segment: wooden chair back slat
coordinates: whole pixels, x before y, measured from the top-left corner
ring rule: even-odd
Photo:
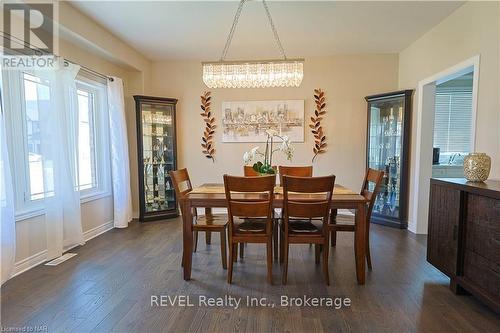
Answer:
[[[325,210],[328,210],[330,206],[330,202],[326,201],[312,202],[294,202],[289,200],[287,204],[288,213],[288,217],[293,218],[305,218],[309,219],[318,218],[323,218],[325,214]]]
[[[236,217],[257,218],[264,218],[268,216],[269,205],[267,200],[263,202],[261,201],[258,202],[252,201],[245,202],[241,201],[236,201],[232,200],[231,203],[231,212],[232,216]]]
[[[184,169],[176,170],[169,171],[169,174],[172,180],[177,198],[180,201],[190,192],[192,191],[192,186],[187,169],[185,167]],[[184,205],[180,205],[182,215],[185,214],[184,209]]]
[[[279,166],[280,182],[280,184],[283,184],[283,176],[307,177],[312,177],[313,173],[313,166]]]
[[[375,200],[380,189],[381,184],[384,176],[384,171],[381,170],[377,170],[369,168],[367,171],[360,194],[369,200],[367,212],[368,222],[369,224],[372,211],[374,206]],[[369,188],[370,183],[373,183],[373,190],[370,191]]]
[[[322,193],[332,191],[330,180],[332,176],[322,177],[302,177],[286,176],[286,175],[282,177],[287,179],[286,184],[288,192],[309,193]]]
[[[248,177],[241,177],[225,175],[224,178],[224,182],[226,190],[229,189],[230,192],[268,192],[270,185],[274,190],[275,180],[275,175],[264,176]]]

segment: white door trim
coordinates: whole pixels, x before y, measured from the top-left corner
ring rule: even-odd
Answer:
[[[473,76],[472,105],[472,149],[475,150],[476,142],[476,127],[479,77],[480,55],[477,55],[462,62],[418,82],[417,93],[418,97],[417,104],[416,144],[415,169],[413,180],[414,188],[414,199],[410,203],[411,219],[408,228],[411,231],[418,234],[427,234],[427,229],[429,190],[429,179],[423,175],[432,173],[432,165],[426,163],[426,154],[431,153],[424,150],[429,147],[422,147],[424,139],[422,132],[424,127],[430,124],[424,124],[424,106],[425,90],[426,86],[433,84],[437,81],[449,76],[451,76],[469,67],[473,67],[474,71]]]

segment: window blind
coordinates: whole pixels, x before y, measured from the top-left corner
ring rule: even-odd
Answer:
[[[446,153],[467,153],[471,151],[472,135],[472,87],[460,87],[436,86],[435,112],[434,131],[434,147],[440,148],[441,154]]]

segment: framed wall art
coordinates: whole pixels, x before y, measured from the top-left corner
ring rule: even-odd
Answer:
[[[270,130],[274,130],[281,136],[288,136],[292,142],[304,142],[304,100],[269,100],[265,101],[227,101],[222,103],[222,125],[223,129],[222,142],[228,143],[241,142],[265,142],[267,137],[266,131]]]

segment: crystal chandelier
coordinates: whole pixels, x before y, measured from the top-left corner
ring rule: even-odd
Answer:
[[[203,80],[207,87],[212,88],[256,88],[279,87],[298,87],[302,83],[304,59],[288,59],[286,55],[273,22],[266,1],[262,1],[268,19],[277,45],[283,58],[282,60],[244,61],[225,61],[226,56],[229,48],[244,4],[247,0],[240,0],[239,6],[236,12],[231,29],[221,56],[219,62],[206,62],[202,63],[203,71]]]

